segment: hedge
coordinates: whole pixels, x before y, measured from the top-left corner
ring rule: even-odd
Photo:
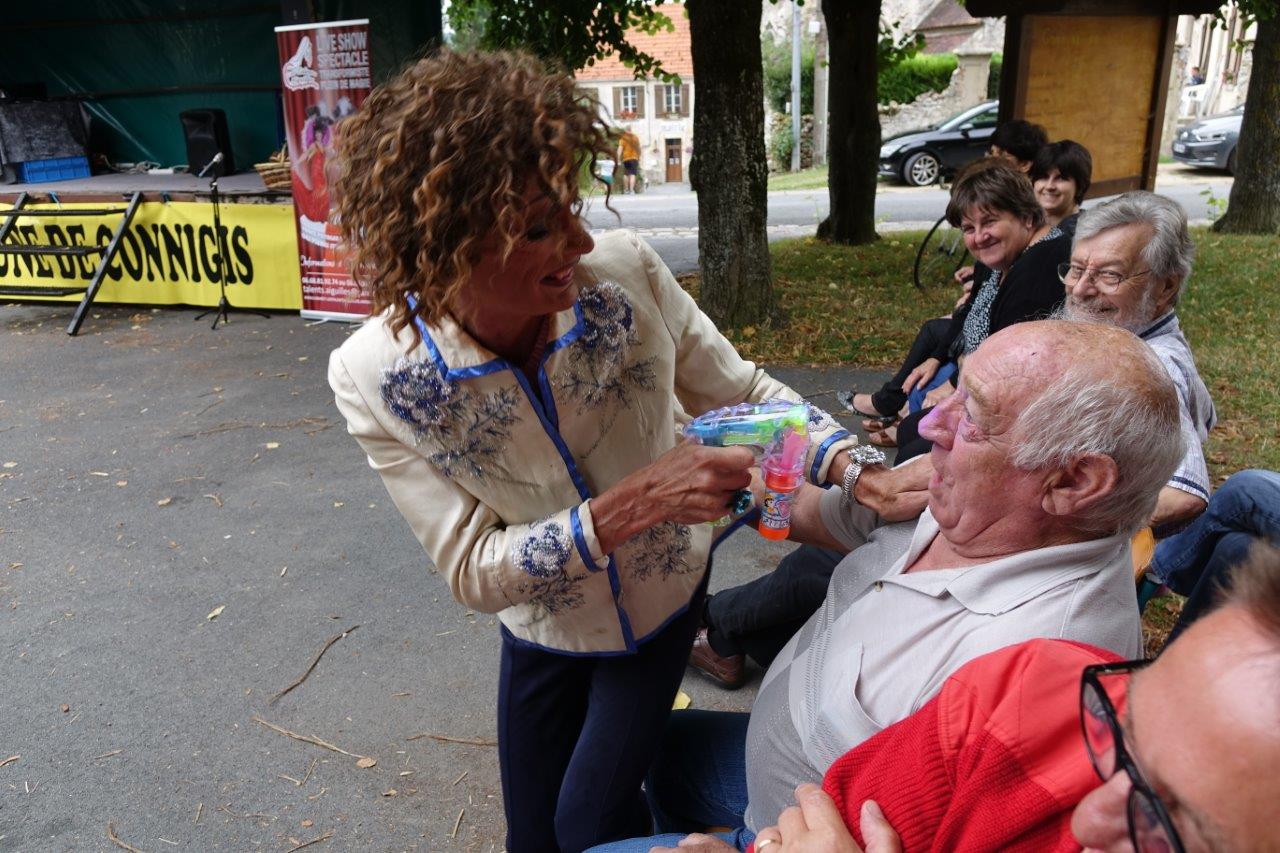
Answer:
[[[957,58],[952,54],[918,54],[879,71],[878,102],[885,105],[891,102],[909,103],[928,91],[940,92],[946,89],[957,66]]]

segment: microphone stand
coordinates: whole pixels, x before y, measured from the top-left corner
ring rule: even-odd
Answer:
[[[270,315],[264,311],[234,306],[227,300],[226,287],[229,262],[226,256],[228,247],[222,236],[220,216],[220,200],[217,171],[212,168],[223,160],[220,152],[204,166],[197,178],[204,177],[205,173],[210,173],[210,193],[213,212],[213,220],[217,253],[217,267],[219,272],[220,298],[217,306],[197,314],[194,320],[198,321],[212,313],[215,315],[211,328],[216,330],[220,321],[224,324],[229,324],[229,311],[251,313],[269,319]]]

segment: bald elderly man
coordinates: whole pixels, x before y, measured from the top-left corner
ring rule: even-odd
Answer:
[[[1160,489],[1182,457],[1177,394],[1161,364],[1143,343],[1124,330],[1092,324],[1046,321],[1014,325],[990,337],[967,361],[958,390],[922,424],[934,443],[928,507],[918,521],[887,524],[836,490],[806,489],[797,496],[792,517],[792,537],[848,551],[834,573],[823,605],[773,661],[750,714],[685,712],[673,716],[647,788],[662,832],[687,832],[708,826],[739,826],[724,839],[729,848],[745,849],[757,829],[774,821],[801,782],[817,782],[836,758],[927,703],[956,669],[987,652],[1038,637],[1081,641],[1130,659],[1140,654],[1140,631],[1130,563],[1129,536],[1148,520]],[[625,853],[680,841],[677,835],[612,843],[596,849]]]

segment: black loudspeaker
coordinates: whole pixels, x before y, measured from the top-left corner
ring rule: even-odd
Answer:
[[[189,110],[179,113],[186,142],[188,168],[192,174],[196,174],[220,152],[224,155],[222,161],[213,167],[208,174],[222,176],[236,172],[230,141],[226,117],[224,110],[210,108]]]

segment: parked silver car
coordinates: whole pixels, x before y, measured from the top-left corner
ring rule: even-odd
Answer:
[[[1178,133],[1172,146],[1173,157],[1180,162],[1193,166],[1224,169],[1234,175],[1236,167],[1236,150],[1244,108],[1243,104],[1227,112],[1207,117],[1193,123]]]

